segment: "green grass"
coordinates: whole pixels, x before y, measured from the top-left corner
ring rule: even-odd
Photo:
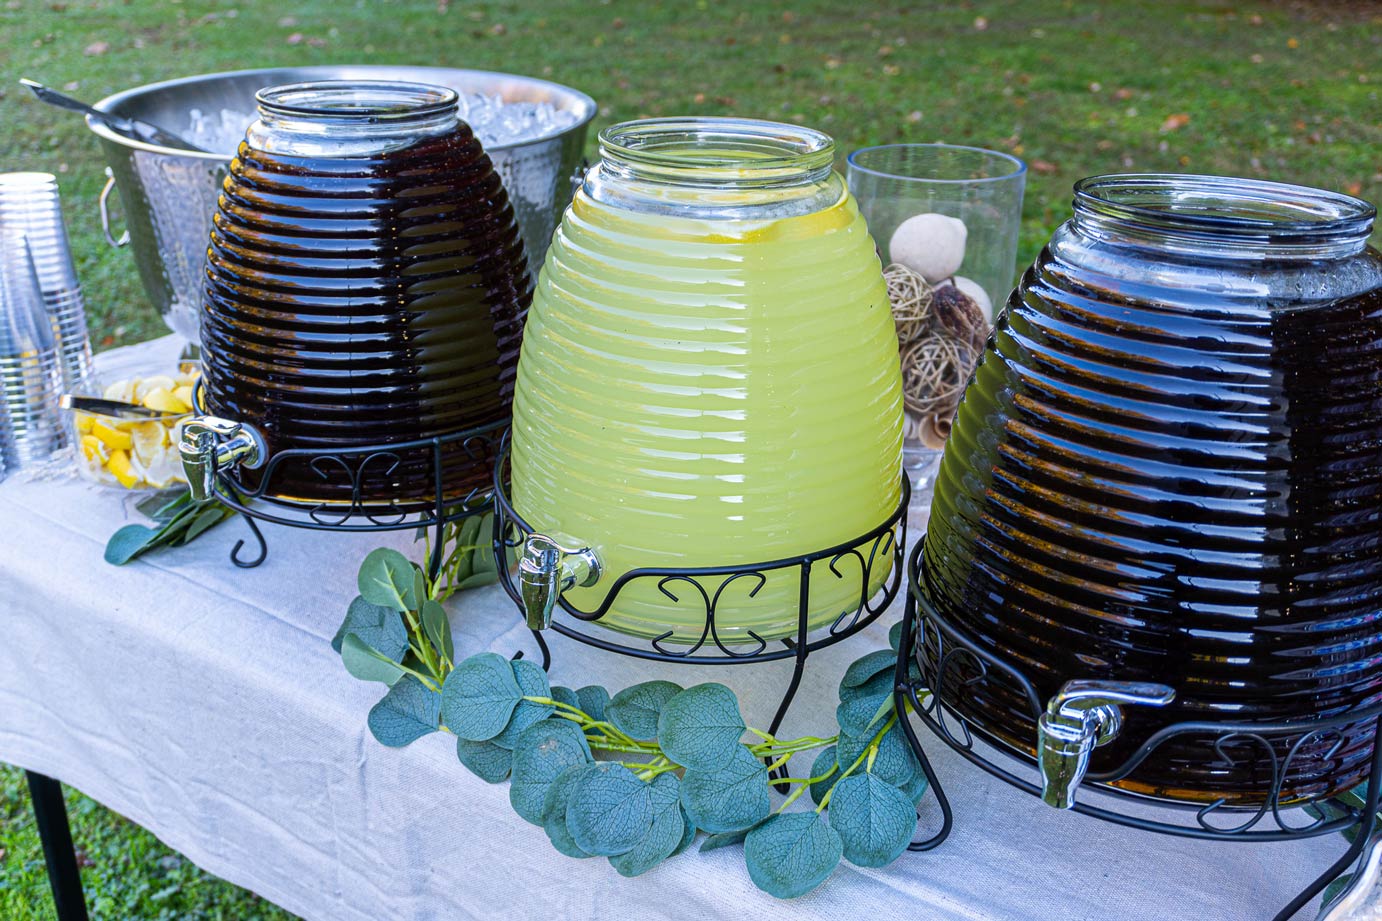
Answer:
[[[595,127],[644,115],[731,113],[803,122],[833,133],[842,152],[873,143],[943,141],[1012,150],[1032,163],[1018,261],[1025,265],[1068,211],[1071,182],[1088,174],[1125,170],[1224,173],[1293,181],[1380,199],[1382,5],[1374,0],[1317,0],[1313,3],[1194,0],[970,0],[966,2],[770,2],[530,0],[382,3],[48,2],[0,0],[0,46],[6,53],[0,97],[0,169],[56,171],[98,347],[136,341],[165,331],[145,302],[128,253],[109,249],[101,237],[93,201],[103,181],[99,147],[77,117],[43,107],[12,81],[26,75],[90,100],[142,83],[220,69],[337,62],[429,64],[515,71],[549,77],[590,92],[603,107]],[[78,795],[72,797],[78,840],[93,862],[84,872],[99,916],[111,918],[236,918],[283,917],[172,857],[149,836]],[[26,919],[52,916],[20,774],[0,769],[0,917]],[[1189,116],[1182,128],[1166,126],[1172,115]]]
[[[198,919],[202,921],[290,921],[294,916],[197,868],[150,834],[75,791],[67,790],[66,801],[91,916],[96,921],[129,921]],[[7,921],[56,921],[41,849],[31,810],[24,772],[0,764],[0,919]]]

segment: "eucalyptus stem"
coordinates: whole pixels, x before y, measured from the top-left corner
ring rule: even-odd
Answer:
[[[831,786],[822,798],[816,809],[817,814],[822,812],[828,805],[838,784],[847,777],[868,758],[870,766],[883,737],[897,721],[897,714],[895,710],[865,749]]]

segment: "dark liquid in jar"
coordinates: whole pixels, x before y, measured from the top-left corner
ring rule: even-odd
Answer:
[[[968,390],[942,467],[925,548],[925,593],[963,635],[1031,679],[1042,707],[1068,679],[1144,680],[1170,684],[1178,698],[1167,708],[1126,707],[1121,735],[1094,753],[1090,772],[1113,769],[1161,727],[1181,721],[1303,721],[1288,737],[1181,735],[1158,747],[1118,787],[1156,797],[1254,807],[1270,797],[1289,803],[1351,788],[1367,774],[1375,719],[1312,733],[1309,721],[1355,712],[1382,699],[1382,291],[1315,307],[1181,310],[1142,301],[1132,292],[1081,289],[1043,274],[1043,261],[1028,273]],[[1013,681],[992,668],[981,682],[975,657],[960,652],[947,660],[943,697],[993,743],[1035,755],[1034,710]],[[935,683],[943,649],[932,632],[919,656]],[[1115,340],[1118,328],[1147,332],[1134,353]],[[1279,791],[1271,790],[1275,757],[1285,779]]]
[[[453,131],[370,157],[317,158],[266,153],[242,143],[226,181],[211,235],[201,331],[208,412],[259,428],[273,452],[298,448],[328,456],[343,448],[394,444],[467,430],[508,419],[524,316],[532,294],[520,233],[499,176],[466,125]],[[430,507],[438,471],[430,448],[288,460],[269,476],[267,496],[295,503],[356,503],[369,509]],[[442,446],[442,496],[451,503],[489,486],[492,460],[488,448],[473,441]],[[249,489],[257,485],[260,471],[240,470],[238,476]]]

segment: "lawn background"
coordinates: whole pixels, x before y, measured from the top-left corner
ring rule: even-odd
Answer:
[[[870,144],[941,141],[991,147],[1021,155],[1030,165],[1018,263],[1025,266],[1068,211],[1072,181],[1100,172],[1155,171],[1217,173],[1292,181],[1382,200],[1382,1],[1271,2],[1195,0],[1010,0],[1006,2],[759,2],[572,0],[381,2],[44,2],[0,1],[0,169],[56,172],[97,349],[160,335],[167,331],[145,301],[130,256],[104,244],[94,203],[103,179],[99,148],[78,117],[44,107],[13,81],[25,75],[90,101],[131,86],[203,72],[251,67],[337,63],[407,63],[504,70],[547,77],[591,93],[602,107],[590,134],[617,120],[672,114],[743,115],[799,122],[831,132],[841,153]],[[284,919],[286,914],[197,870],[143,832],[77,793],[68,795],[94,918]],[[53,918],[21,771],[0,767],[0,917],[7,921]]]

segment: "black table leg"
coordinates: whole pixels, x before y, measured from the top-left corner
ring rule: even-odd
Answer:
[[[44,852],[47,870],[59,921],[88,921],[84,895],[60,783],[50,777],[30,771],[26,771],[36,822]]]

